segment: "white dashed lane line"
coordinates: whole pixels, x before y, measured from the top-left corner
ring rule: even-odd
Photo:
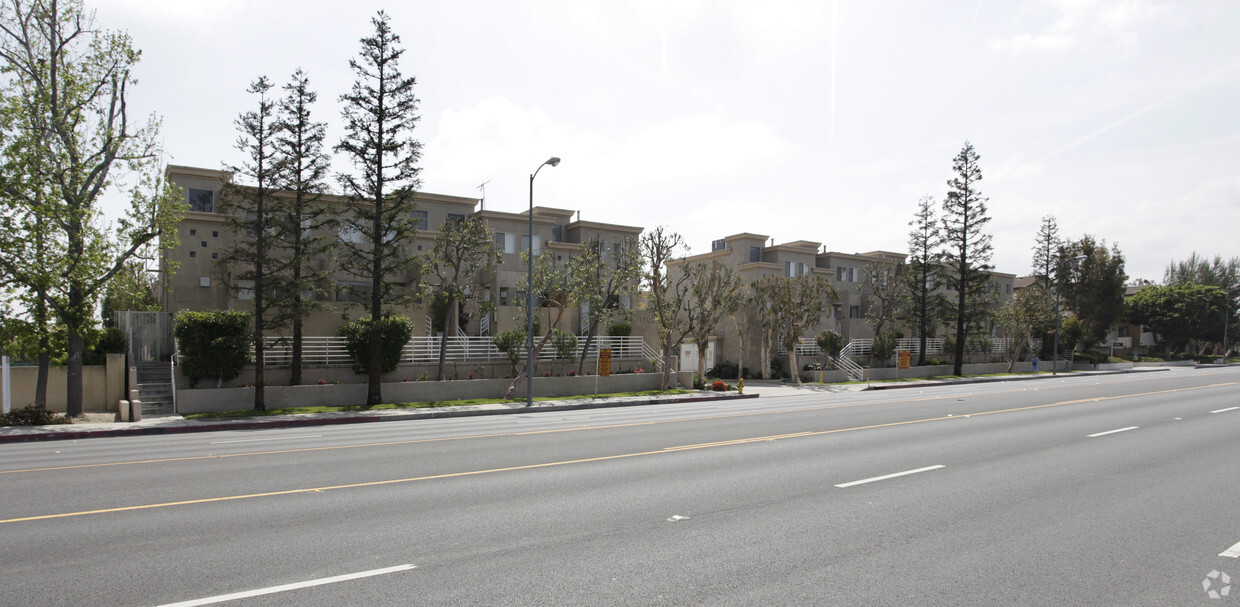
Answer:
[[[838,488],[846,488],[859,485],[909,475],[937,469],[944,468],[944,465],[935,465],[927,467],[884,475],[835,485]]]
[[[1097,433],[1088,435],[1085,436],[1090,438],[1099,437],[1122,432],[1138,429],[1139,427],[1135,426],[1131,426]]]
[[[414,569],[415,565],[408,564],[391,567],[307,581],[211,597],[163,605],[162,607],[193,607],[220,603],[259,596],[289,591],[392,573]]]
[[[1227,408],[1210,411],[1211,414],[1218,413],[1227,412],[1236,410],[1240,410],[1240,407],[1231,407]]]

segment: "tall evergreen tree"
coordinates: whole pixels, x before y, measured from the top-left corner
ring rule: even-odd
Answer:
[[[1052,215],[1043,216],[1033,249],[1032,268],[1033,274],[1045,289],[1049,289],[1051,285],[1051,279],[1057,267],[1059,250],[1063,243],[1060,237],[1056,218]]]
[[[925,366],[926,340],[933,327],[938,307],[936,291],[938,287],[937,278],[940,268],[940,263],[938,250],[941,245],[940,227],[935,213],[933,196],[925,195],[920,199],[913,220],[908,223],[912,228],[908,235],[909,256],[907,260],[907,270],[904,276],[909,286],[910,297],[905,315],[916,327],[919,340],[918,366]]]
[[[284,268],[275,312],[281,325],[291,325],[291,362],[290,385],[298,385],[302,382],[303,352],[303,323],[310,313],[326,306],[318,300],[331,289],[331,273],[314,265],[313,260],[329,253],[332,242],[324,234],[335,229],[335,208],[321,203],[320,198],[327,190],[326,180],[329,170],[329,158],[323,148],[326,135],[326,123],[313,121],[310,108],[317,101],[317,93],[310,89],[308,76],[299,68],[284,86],[285,96],[279,102],[279,128],[275,140],[277,156],[282,168],[280,186],[287,197],[279,207],[275,236],[282,251]]]
[[[153,117],[143,125],[130,123],[128,89],[134,82],[132,71],[140,57],[125,33],[95,29],[80,0],[8,0],[0,9],[0,69],[6,76],[2,98],[13,101],[14,121],[21,129],[23,146],[6,148],[6,154],[16,151],[18,157],[6,159],[22,166],[19,174],[31,176],[31,181],[4,180],[6,195],[27,205],[41,205],[47,212],[42,228],[47,243],[59,243],[45,267],[14,267],[10,260],[0,261],[2,269],[27,289],[35,289],[49,266],[57,268],[45,302],[67,333],[66,411],[71,417],[82,414],[84,339],[95,314],[95,306],[104,288],[125,263],[151,249],[147,246],[163,238],[163,246],[177,246],[175,225],[184,206],[176,188],[159,181],[157,123]],[[125,169],[137,177],[129,210],[115,231],[105,224],[99,202],[115,175]]]
[[[954,177],[948,181],[949,190],[944,200],[942,221],[944,278],[947,286],[955,290],[954,315],[956,340],[953,373],[961,376],[968,331],[985,312],[984,302],[991,287],[991,267],[989,263],[992,253],[991,236],[984,228],[990,220],[986,206],[987,198],[977,189],[983,177],[979,163],[980,157],[968,140],[953,161]]]
[[[258,96],[257,108],[241,114],[235,122],[239,135],[235,146],[245,157],[241,164],[227,167],[232,176],[221,192],[221,208],[230,223],[233,239],[220,256],[219,265],[227,276],[231,276],[230,286],[235,292],[251,294],[254,308],[251,340],[254,353],[254,410],[265,411],[265,333],[274,325],[268,312],[275,308],[280,260],[276,259],[276,231],[278,224],[275,190],[278,186],[280,166],[275,145],[279,125],[275,117],[275,101],[267,95],[273,85],[262,75],[248,86],[247,92]],[[238,183],[238,177],[249,183]]]
[[[372,20],[375,35],[361,39],[360,57],[349,62],[356,77],[351,91],[341,96],[346,135],[334,148],[349,157],[356,171],[338,176],[351,210],[342,222],[346,232],[353,237],[342,240],[342,268],[351,274],[369,279],[368,310],[372,327],[379,327],[386,305],[409,300],[410,290],[391,277],[409,276],[417,261],[410,248],[418,224],[414,217],[416,189],[420,186],[418,165],[422,144],[411,136],[418,120],[414,78],[404,78],[398,66],[405,49],[399,47],[400,37],[392,32],[387,14],[381,11]],[[381,383],[382,335],[375,329],[370,335],[367,404],[374,405],[382,402]]]

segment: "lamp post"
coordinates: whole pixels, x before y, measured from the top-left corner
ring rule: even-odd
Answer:
[[[532,406],[532,376],[534,371],[533,348],[533,306],[534,302],[533,289],[533,258],[534,252],[533,241],[533,189],[535,177],[544,165],[556,166],[561,162],[559,157],[551,157],[539,166],[530,176],[528,223],[527,279],[527,403],[527,407]]]
[[[1060,282],[1057,269],[1057,276],[1055,293],[1056,295],[1056,307],[1055,311],[1056,319],[1056,326],[1054,338],[1052,375],[1057,375],[1058,363],[1058,353],[1059,337],[1061,325],[1060,296]],[[1086,259],[1086,255],[1079,255],[1068,260],[1070,263]]]

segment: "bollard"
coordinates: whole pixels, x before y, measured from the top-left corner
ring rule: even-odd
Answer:
[[[130,421],[130,401],[126,400],[119,400],[118,410],[121,423]]]
[[[140,400],[130,400],[130,420],[134,422],[141,421],[142,417],[142,404]]]

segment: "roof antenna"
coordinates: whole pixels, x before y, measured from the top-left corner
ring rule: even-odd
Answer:
[[[480,200],[481,210],[485,210],[485,187],[490,181],[489,179],[478,186],[477,185],[477,189],[481,190],[481,196]]]

